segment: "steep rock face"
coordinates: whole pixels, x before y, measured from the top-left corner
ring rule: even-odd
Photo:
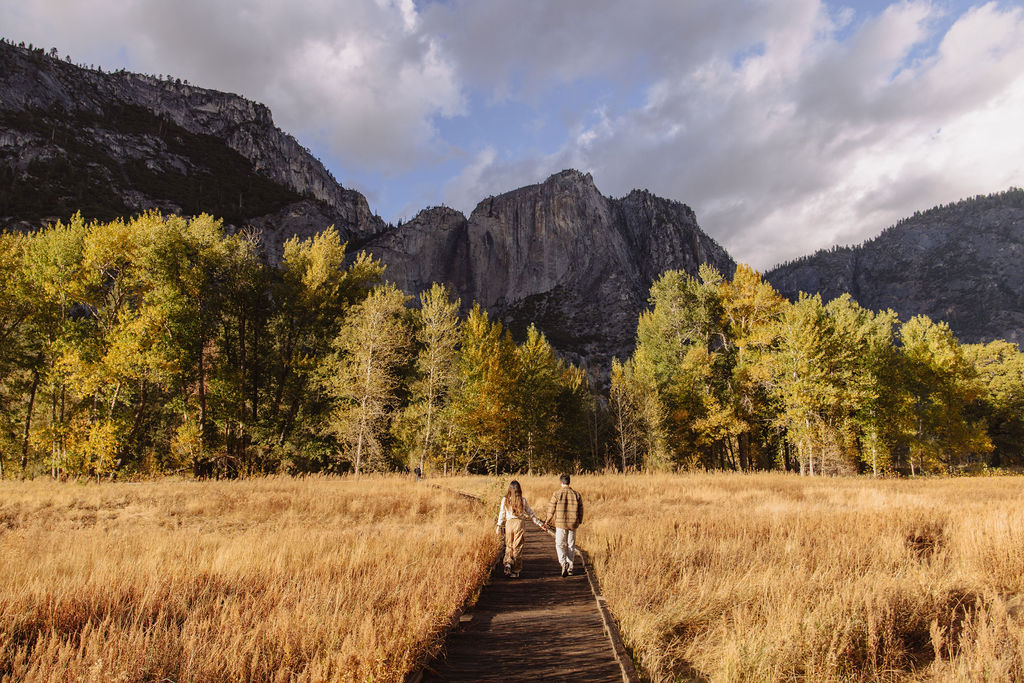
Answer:
[[[468,221],[462,213],[446,207],[435,207],[422,211],[413,219],[395,229],[386,230],[364,244],[355,243],[354,248],[364,248],[382,261],[386,266],[385,277],[407,293],[415,294],[429,288],[433,282],[446,283],[452,292],[464,298],[463,304],[470,305],[472,288],[469,255]]]
[[[897,224],[863,245],[820,252],[773,269],[765,277],[784,295],[795,299],[799,292],[819,293],[828,301],[848,291],[861,305],[874,310],[893,309],[903,321],[919,313],[946,322],[963,342],[984,342],[999,338],[1024,343],[1024,190],[1018,189],[999,194],[966,200],[920,213]]]
[[[589,175],[583,176],[573,170],[550,177],[544,184],[529,186],[482,201],[470,215],[470,259],[478,276],[474,279],[474,296],[483,306],[511,306],[531,295],[552,290],[558,285],[573,282],[594,286],[607,262],[606,255],[618,247],[617,233],[607,230],[613,223],[611,204],[596,190]]]
[[[431,281],[445,282],[461,297],[465,307],[475,300],[519,335],[532,321],[546,334],[554,346],[573,359],[606,370],[613,355],[622,358],[631,353],[638,315],[645,305],[651,283],[667,268],[680,268],[692,273],[705,261],[730,276],[735,266],[727,253],[699,228],[689,207],[636,190],[622,200],[605,197],[596,188],[590,175],[570,170],[552,176],[544,182],[480,201],[468,219],[449,209],[435,209],[367,243],[368,248],[388,265],[388,277],[410,292]]]
[[[615,203],[627,240],[627,249],[636,255],[635,260],[642,269],[639,274],[641,278],[652,281],[667,269],[681,269],[694,275],[702,263],[710,263],[728,277],[736,267],[732,258],[699,228],[694,212],[686,205],[654,196],[647,191],[635,190]]]
[[[279,212],[294,218],[306,212],[319,221],[318,229],[333,222],[347,237],[355,239],[382,231],[384,223],[371,212],[363,195],[341,187],[324,167],[295,140],[275,127],[267,107],[235,95],[128,72],[105,73],[90,70],[22,48],[0,43],[0,174],[12,191],[0,201],[0,219],[6,223],[21,221],[31,227],[43,220],[81,210],[90,217],[109,218],[152,208],[188,213],[206,211],[225,218],[229,223],[270,225]],[[311,212],[309,201],[323,205]],[[270,242],[280,242],[284,237],[271,235]]]

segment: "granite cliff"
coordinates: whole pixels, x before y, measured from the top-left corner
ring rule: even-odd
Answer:
[[[364,246],[388,264],[388,277],[406,291],[417,291],[433,281],[446,283],[467,303],[475,300],[506,323],[519,336],[532,321],[546,334],[554,346],[574,359],[607,369],[613,356],[626,357],[632,350],[638,314],[645,307],[650,285],[665,269],[676,268],[695,274],[701,263],[709,263],[730,277],[736,265],[723,248],[701,231],[690,207],[637,190],[618,200],[601,195],[589,174],[568,169],[540,183],[482,200],[468,217],[447,208],[429,209],[402,226],[370,239]]]
[[[785,297],[796,298],[800,292],[819,293],[828,301],[847,291],[864,307],[876,310],[891,308],[904,320],[920,313],[947,322],[962,342],[985,342],[998,338],[1024,344],[1024,190],[1012,189],[1006,192],[968,199],[915,214],[859,246],[831,249],[776,267],[765,276]]]

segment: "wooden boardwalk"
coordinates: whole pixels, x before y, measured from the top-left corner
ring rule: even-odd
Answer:
[[[425,681],[603,681],[619,683],[627,679],[618,659],[581,557],[577,555],[573,576],[561,578],[552,537],[529,522],[526,526],[523,571],[518,579],[509,579],[498,569],[483,588],[477,603],[449,635],[440,654],[421,672]]]

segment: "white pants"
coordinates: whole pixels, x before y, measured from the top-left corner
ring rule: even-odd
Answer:
[[[558,559],[560,565],[570,564],[570,569],[573,565],[575,554],[575,531],[559,528],[555,528],[555,542]]]

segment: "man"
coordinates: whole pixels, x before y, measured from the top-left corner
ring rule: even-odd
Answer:
[[[573,573],[573,564],[575,556],[575,531],[583,520],[583,505],[581,495],[570,487],[570,477],[567,473],[560,476],[561,488],[554,493],[549,503],[543,527],[547,529],[551,526],[555,526],[555,541],[557,557],[561,567],[561,576],[565,577]]]

